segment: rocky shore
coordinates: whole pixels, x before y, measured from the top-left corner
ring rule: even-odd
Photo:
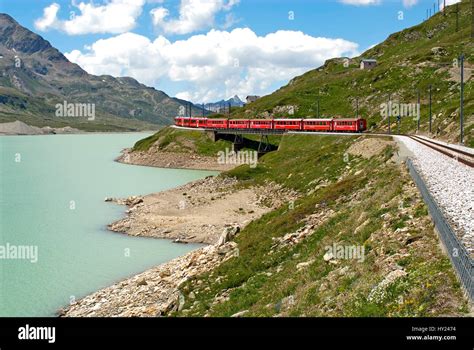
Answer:
[[[73,134],[84,133],[78,129],[72,128],[68,126],[60,128],[54,128],[47,126],[42,128],[29,125],[20,121],[13,121],[15,122],[3,123],[0,124],[0,135],[37,135],[60,134]]]
[[[145,152],[141,151],[131,151],[131,149],[124,149],[121,154],[115,161],[126,164],[148,166],[164,168],[185,169],[203,170],[226,171],[231,169],[236,166],[233,164],[219,164],[216,157],[204,156],[198,155],[194,153],[184,153],[158,150],[153,147],[151,149]]]
[[[106,198],[106,202],[113,202],[127,206],[126,217],[108,226],[110,230],[135,236],[140,236],[172,239],[178,243],[196,242],[209,244],[205,247],[201,248],[94,293],[60,310],[59,315],[64,317],[163,316],[181,308],[185,300],[178,290],[181,284],[199,274],[213,270],[221,263],[238,255],[239,251],[236,243],[232,241],[241,229],[253,220],[287,202],[298,198],[295,192],[284,190],[273,182],[258,187],[240,188],[236,179],[212,176],[170,190],[139,197],[135,196],[124,199]]]
[[[148,317],[165,316],[171,312],[179,310],[184,305],[185,297],[179,292],[179,288],[183,283],[197,275],[213,269],[228,259],[238,256],[239,251],[235,242],[230,241],[239,229],[235,227],[230,227],[223,232],[221,237],[215,245],[209,245],[151,269],[92,294],[78,301],[59,311],[59,316],[66,317]]]
[[[237,180],[225,177],[212,177],[192,182],[180,187],[142,197],[131,197],[127,199],[119,199],[107,198],[106,201],[114,201],[119,204],[127,205],[127,216],[107,226],[111,231],[129,234],[127,235],[170,239],[183,243],[199,243],[212,244],[216,243],[220,235],[226,227],[233,226],[243,227],[253,220],[289,201],[296,198],[296,193],[283,189],[274,183],[270,183],[263,186],[248,188],[239,188]]]

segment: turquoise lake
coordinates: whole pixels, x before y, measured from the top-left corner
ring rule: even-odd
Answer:
[[[163,169],[120,164],[114,161],[123,148],[132,146],[135,142],[148,135],[142,133],[128,134],[50,135],[44,136],[5,136],[0,138],[0,246],[37,246],[37,263],[24,259],[0,258],[0,316],[54,316],[58,310],[70,302],[146,269],[184,254],[200,246],[175,244],[167,240],[131,237],[108,231],[106,225],[125,215],[126,207],[104,202],[104,197],[124,197],[147,194],[175,187],[217,172],[186,170]]]

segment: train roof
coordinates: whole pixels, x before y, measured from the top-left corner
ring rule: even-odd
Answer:
[[[277,121],[300,121],[303,119],[301,118],[277,118],[273,120]]]

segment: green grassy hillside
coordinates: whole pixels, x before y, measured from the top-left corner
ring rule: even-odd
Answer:
[[[375,142],[380,151],[371,157],[353,156],[350,149],[365,138],[323,136],[319,137],[294,135],[283,137],[278,151],[264,155],[255,169],[244,165],[221,176],[237,176],[242,186],[250,186],[272,180],[298,191],[302,196],[294,203],[289,203],[251,223],[235,238],[241,255],[227,261],[212,272],[194,277],[180,288],[186,302],[177,316],[228,316],[242,312],[247,316],[413,316],[460,315],[467,313],[467,306],[448,258],[442,253],[425,206],[404,167],[392,162],[394,147],[392,143],[379,139]],[[328,261],[324,258],[328,245],[364,247],[364,259],[340,259]],[[399,276],[389,283],[385,280],[390,273]],[[301,234],[305,237],[300,239],[294,238]]]
[[[471,74],[474,63],[474,46],[471,34],[471,23],[472,17],[470,1],[465,0],[460,4],[459,31],[456,31],[456,6],[448,6],[446,17],[440,12],[421,24],[391,35],[388,39],[357,57],[350,60],[339,58],[328,60],[323,67],[313,70],[291,80],[288,84],[275,92],[233,112],[233,117],[265,116],[272,115],[277,116],[287,115],[281,107],[294,106],[296,117],[316,116],[318,96],[320,105],[320,116],[334,117],[339,115],[346,116],[356,116],[356,100],[359,99],[359,114],[368,119],[368,124],[372,130],[387,131],[387,120],[381,116],[381,104],[387,103],[390,94],[392,102],[407,104],[417,102],[417,88],[421,92],[421,131],[428,132],[429,99],[428,88],[432,84],[432,97],[433,133],[448,140],[459,141],[459,108],[460,104],[459,81],[460,69],[455,67],[454,62],[461,53],[465,53],[465,101],[464,114],[466,118],[465,131],[465,142],[472,147],[474,143],[474,89]],[[404,117],[401,122],[401,132],[415,132],[417,121],[411,117]],[[361,58],[373,58],[378,60],[378,66],[371,70],[360,70],[359,63]],[[392,118],[392,130],[396,130],[396,118]]]

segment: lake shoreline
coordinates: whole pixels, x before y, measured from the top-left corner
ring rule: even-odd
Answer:
[[[5,185],[1,191],[4,234],[2,238],[5,242],[18,242],[38,249],[38,263],[19,263],[18,259],[4,259],[4,279],[11,281],[1,289],[4,302],[0,304],[0,314],[6,317],[52,317],[72,299],[77,299],[139,273],[156,265],[170,261],[202,246],[193,244],[175,244],[169,239],[142,239],[108,232],[106,225],[123,217],[125,208],[102,201],[107,196],[125,198],[134,194],[144,194],[174,188],[217,172],[210,172],[123,166],[113,161],[121,149],[147,136],[140,133],[101,136],[88,134],[52,137],[45,135],[1,138],[2,152],[2,179]],[[17,208],[29,207],[26,213]]]
[[[104,134],[119,134],[148,133],[152,134],[158,132],[163,126],[157,126],[158,130],[140,130],[118,131],[87,131],[69,126],[59,127],[53,127],[47,126],[39,127],[27,124],[21,121],[17,120],[16,121],[10,122],[0,123],[0,136],[30,136],[59,135],[63,135]]]
[[[129,148],[125,148],[115,160],[120,163],[132,165],[163,168],[194,170],[217,171],[221,172],[231,170],[237,166],[234,164],[219,164],[217,157],[204,156],[188,153],[184,153],[154,150],[145,152],[139,151],[133,151]]]
[[[228,259],[239,255],[237,244],[231,240],[249,223],[286,202],[297,198],[297,194],[272,183],[246,189],[237,187],[238,183],[236,179],[218,176],[209,176],[204,179],[193,181],[178,187],[140,197],[134,196],[124,199],[107,198],[106,201],[127,206],[126,217],[108,225],[109,231],[134,236],[170,239],[177,243],[202,243],[206,246],[159,265],[93,293],[60,310],[58,315],[62,317],[130,317],[165,316],[180,309],[185,301],[179,290],[180,286],[194,276],[211,271]]]

